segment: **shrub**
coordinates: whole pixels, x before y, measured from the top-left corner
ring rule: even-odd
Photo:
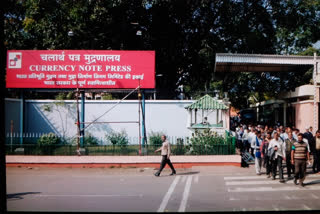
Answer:
[[[224,143],[225,145],[225,139],[217,134],[216,132],[210,131],[210,129],[207,129],[202,132],[196,130],[193,136],[190,141],[191,141],[191,153],[194,154],[198,155],[203,154],[215,154],[218,147],[223,145]]]
[[[43,146],[56,145],[61,143],[61,139],[56,134],[52,133],[48,133],[43,135],[39,138],[37,144]]]
[[[119,147],[124,148],[128,146],[129,142],[127,134],[125,131],[120,131],[122,132],[113,132],[110,134],[106,136],[106,137],[109,142],[115,146],[116,145],[121,146]]]
[[[52,155],[55,149],[61,142],[61,138],[56,135],[57,134],[51,133],[47,133],[49,134],[45,134],[40,137],[37,142],[38,147],[41,153],[41,154],[46,155]]]
[[[98,139],[95,137],[91,135],[85,135],[84,139],[84,143],[85,145],[94,146],[98,145]]]
[[[159,148],[162,144],[161,136],[164,134],[160,132],[154,132],[150,131],[152,132],[149,135],[149,141],[151,146],[155,149]]]

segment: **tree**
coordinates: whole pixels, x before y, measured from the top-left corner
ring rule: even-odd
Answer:
[[[233,0],[202,0],[198,1],[186,0],[162,1],[158,0],[120,1],[116,0],[104,1],[97,0],[59,1],[41,0],[11,1],[5,9],[4,21],[5,44],[7,49],[70,49],[137,50],[156,50],[156,73],[163,76],[155,80],[159,98],[168,99],[175,99],[178,93],[176,90],[179,85],[184,85],[189,97],[194,97],[218,89],[230,93],[231,102],[242,108],[247,106],[247,99],[252,93],[257,92],[258,99],[263,99],[266,91],[273,91],[275,95],[282,90],[289,90],[303,82],[300,75],[293,73],[264,73],[261,77],[261,73],[214,73],[215,53],[297,54],[305,50],[320,39],[320,3],[316,0],[282,0],[278,1],[266,0],[241,1]],[[74,38],[67,37],[70,30],[74,32]],[[138,30],[142,32],[140,36],[135,34]]]

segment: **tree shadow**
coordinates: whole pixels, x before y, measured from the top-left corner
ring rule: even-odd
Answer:
[[[39,194],[42,192],[21,192],[23,193],[19,193],[7,194],[7,200],[20,200],[25,198],[22,196],[33,194]]]

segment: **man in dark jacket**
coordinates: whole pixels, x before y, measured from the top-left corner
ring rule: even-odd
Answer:
[[[310,148],[310,152],[313,156],[314,160],[313,165],[313,173],[316,173],[317,172],[316,167],[316,162],[318,161],[315,161],[316,151],[315,139],[313,135],[310,131],[310,127],[306,127],[306,131],[303,135],[303,137],[307,139],[308,141],[309,146]]]

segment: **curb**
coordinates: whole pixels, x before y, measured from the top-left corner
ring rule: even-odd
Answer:
[[[62,168],[60,167],[69,168],[136,168],[155,167],[153,168],[159,167],[160,163],[160,160],[159,163],[6,163],[6,167],[43,167]],[[209,163],[175,163],[173,162],[174,167],[177,168],[191,168],[194,166],[234,166],[239,167],[242,165],[239,163],[232,163],[228,162],[228,163],[223,162]],[[169,166],[164,167],[169,169]]]

